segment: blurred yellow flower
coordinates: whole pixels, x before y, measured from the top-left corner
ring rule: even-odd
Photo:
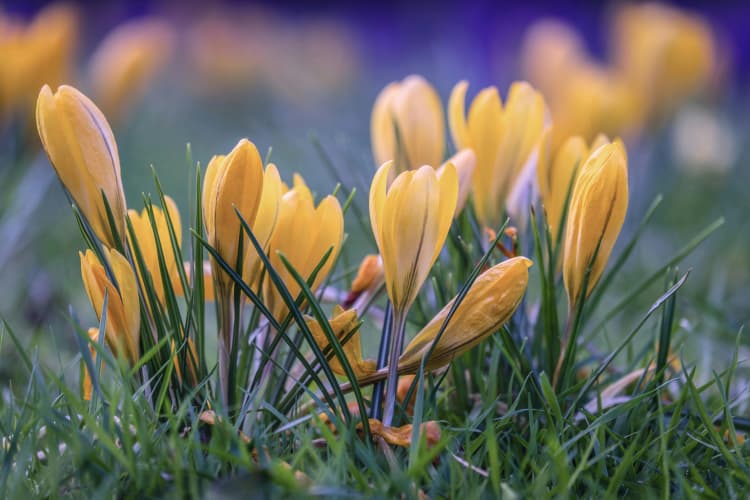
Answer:
[[[239,256],[240,244],[241,222],[235,211],[235,207],[246,221],[261,245],[265,246],[276,221],[281,184],[277,169],[271,164],[264,171],[259,152],[253,143],[243,138],[227,156],[216,156],[210,161],[205,174],[202,197],[203,215],[209,242],[229,266],[235,267],[240,262],[243,266],[243,277],[251,286],[256,279],[259,268],[255,251],[248,237],[243,238],[243,255]],[[214,262],[213,267],[213,275],[219,296],[224,298],[231,290],[232,278]]]
[[[611,32],[614,63],[631,86],[635,88],[646,102],[653,116],[672,111],[674,107],[695,93],[706,89],[716,71],[718,51],[709,23],[700,17],[664,4],[648,3],[639,5],[624,5],[616,11],[614,26]]]
[[[143,93],[163,68],[171,55],[174,43],[174,30],[167,22],[154,18],[145,18],[122,24],[108,34],[91,57],[89,69],[90,81],[98,103],[110,119],[116,120],[122,118],[135,99]]]
[[[525,257],[515,257],[494,266],[483,273],[476,279],[455,312],[425,365],[425,370],[435,370],[448,364],[451,360],[472,348],[507,322],[520,304],[528,285],[528,269],[533,263]],[[406,347],[398,362],[398,370],[400,374],[417,372],[423,356],[427,354],[454,304],[455,297],[422,329]]]
[[[345,310],[336,304],[329,322],[334,334],[339,341],[348,340],[341,346],[354,374],[358,378],[369,375],[375,372],[375,361],[362,359],[359,323],[355,309]],[[311,317],[306,317],[305,320],[319,347],[324,351],[330,344],[328,338],[317,320]],[[336,374],[342,376],[346,374],[338,358],[335,354],[329,362],[332,371]]]
[[[281,260],[280,253],[284,256],[295,270],[305,279],[309,278],[326,253],[332,251],[318,273],[311,287],[313,291],[318,289],[330,272],[340,251],[343,239],[344,222],[342,209],[337,199],[331,195],[324,197],[316,207],[311,192],[300,176],[295,176],[294,186],[281,197],[278,218],[269,242],[269,255],[270,263],[282,279],[284,284],[295,299],[300,292],[300,288]],[[263,282],[265,303],[276,319],[282,320],[288,310],[276,287],[267,277]]]
[[[30,114],[38,90],[44,85],[57,86],[69,80],[72,72],[79,28],[77,9],[66,3],[53,3],[41,10],[30,23],[26,24],[18,20],[6,17],[0,12],[0,54],[2,54],[4,70],[0,74],[0,119],[15,109]]]
[[[386,162],[379,168],[372,181],[369,200],[371,224],[383,262],[387,292],[395,310],[404,315],[417,295],[442,248],[454,216],[458,194],[458,178],[455,167],[449,163],[440,177],[431,166],[424,166],[416,170],[406,171],[398,175],[388,189],[387,179],[394,162]]]
[[[176,278],[178,282],[177,269],[178,264],[177,256],[174,252],[170,235],[167,214],[173,225],[178,247],[181,247],[182,230],[179,211],[174,201],[169,197],[165,195],[166,212],[157,206],[152,207],[155,226],[152,226],[147,210],[143,209],[141,214],[134,210],[127,210],[135,234],[135,238],[147,271],[150,276],[160,303],[165,306],[165,289],[162,277],[162,268],[159,261],[156,237],[154,231],[158,232],[158,242],[163,254],[166,266],[163,270],[171,281]],[[142,286],[145,290],[145,283],[139,269],[139,278]],[[129,237],[130,245],[134,256],[135,251],[132,239]]]
[[[524,169],[532,167],[528,162],[538,145],[547,121],[546,107],[543,96],[526,82],[516,82],[511,86],[504,109],[496,87],[485,88],[473,99],[467,116],[465,112],[465,104],[468,82],[462,81],[455,86],[449,100],[449,123],[453,142],[457,149],[471,148],[476,156],[476,166],[473,178],[473,195],[478,218],[484,226],[495,227],[502,220],[506,199]]]
[[[107,299],[105,341],[115,355],[121,355],[132,364],[136,363],[139,357],[140,308],[138,291],[135,274],[127,259],[115,250],[105,250],[106,259],[116,281],[116,285],[112,283],[103,265],[91,249],[79,253],[82,279],[86,292],[99,320],[101,319],[106,291]]]
[[[564,243],[563,278],[571,309],[581,300],[590,294],[603,272],[620,231],[625,218],[628,204],[628,179],[626,151],[622,142],[618,139],[613,142],[601,146],[592,153],[580,169],[571,195],[567,222],[565,229]],[[586,272],[590,265],[591,269],[585,292],[583,288]]]
[[[412,75],[399,82],[392,82],[380,92],[373,107],[371,119],[371,140],[375,163],[380,165],[387,161],[394,161],[397,173],[426,165],[439,166],[444,158],[445,140],[444,116],[440,98],[435,89],[421,76]]]
[[[105,117],[92,101],[73,87],[62,85],[54,94],[46,84],[41,90],[37,101],[36,120],[40,139],[59,178],[99,239],[110,248],[115,247],[117,238],[110,225],[102,192],[105,196],[112,212],[116,231],[120,239],[125,237],[125,222],[126,204],[122,184],[119,156],[115,139]]]

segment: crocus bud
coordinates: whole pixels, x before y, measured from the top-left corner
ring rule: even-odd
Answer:
[[[283,281],[292,296],[296,298],[301,289],[281,260],[281,253],[302,277],[307,280],[329,250],[331,253],[317,274],[311,288],[314,292],[321,285],[330,272],[341,248],[343,237],[344,222],[342,209],[337,199],[331,195],[325,197],[315,206],[312,194],[300,176],[296,176],[294,186],[281,197],[278,219],[270,240],[268,252],[271,264]],[[277,319],[283,319],[287,312],[287,308],[276,287],[270,279],[264,279],[264,296],[269,309]]]
[[[257,272],[258,266],[254,262],[245,262],[250,251],[255,252],[250,241],[246,236],[243,240],[243,255],[239,256],[240,246],[241,222],[235,210],[235,206],[245,220],[261,244],[265,247],[277,216],[280,188],[280,181],[277,170],[271,165],[264,171],[259,152],[253,143],[243,138],[227,156],[216,156],[210,161],[206,171],[203,188],[203,216],[209,242],[217,251],[227,264],[233,267],[241,260],[243,264],[243,274],[246,279],[254,278],[250,273]],[[231,288],[232,279],[215,262],[213,275],[220,295],[226,294]],[[253,269],[245,269],[249,265]]]
[[[116,247],[116,238],[113,229],[117,232],[120,238],[124,238],[126,203],[122,185],[119,156],[114,136],[104,116],[91,100],[73,87],[62,85],[54,94],[46,84],[41,90],[37,101],[36,120],[40,139],[55,170],[62,183],[92,228],[97,237],[110,248]],[[102,193],[106,198],[112,212],[115,228],[110,226]]]
[[[433,87],[422,76],[412,75],[399,82],[394,82],[385,87],[378,96],[373,108],[371,120],[371,138],[374,157],[377,166],[393,159],[397,172],[417,168],[423,165],[439,165],[443,159],[445,144],[445,134],[443,108],[439,96]]]
[[[589,295],[601,276],[623,224],[628,206],[628,189],[627,158],[623,143],[618,139],[611,143],[601,146],[592,153],[580,169],[570,200],[568,217],[565,229],[564,244],[563,279],[571,308],[580,300]],[[585,276],[589,265],[591,269],[585,293],[583,289]]]
[[[509,320],[521,302],[526,290],[528,281],[528,269],[533,263],[525,257],[515,257],[494,266],[483,273],[477,278],[459,305],[426,363],[425,370],[433,370],[445,366],[454,358],[469,350],[497,330]],[[416,373],[424,356],[429,351],[454,303],[455,297],[422,329],[406,347],[398,362],[398,370],[399,374]]]
[[[137,98],[146,90],[170,57],[174,43],[174,35],[172,27],[165,22],[158,19],[147,18],[124,23],[116,28],[106,36],[92,56],[90,66],[90,77],[95,96],[101,107],[111,119],[120,118],[132,103]]]
[[[116,356],[120,354],[132,364],[136,363],[139,357],[140,310],[136,277],[127,259],[121,254],[115,250],[106,251],[107,260],[117,284],[112,284],[104,268],[92,250],[88,250],[84,253],[79,251],[82,278],[86,293],[100,321],[104,304],[105,291],[107,299],[105,341]]]
[[[546,106],[542,95],[525,82],[516,82],[510,88],[507,102],[504,109],[496,86],[485,88],[473,99],[467,116],[465,112],[465,104],[468,82],[462,81],[455,86],[449,100],[449,124],[454,144],[457,149],[471,148],[476,155],[476,167],[473,178],[474,202],[478,217],[485,226],[494,227],[502,220],[506,199],[524,168],[528,166],[527,161],[539,143],[547,118]]]
[[[387,292],[395,310],[404,313],[414,301],[444,243],[454,216],[458,193],[458,176],[452,164],[448,164],[442,175],[438,176],[434,168],[426,166],[399,174],[388,189],[387,186],[388,174],[394,163],[388,162],[380,167],[374,176],[370,190],[369,207],[371,224],[384,265]]]
[[[471,149],[465,148],[455,154],[446,162],[438,168],[438,176],[442,176],[449,163],[455,167],[458,177],[458,195],[455,214],[455,218],[463,211],[469,196],[471,189],[473,176],[476,165],[476,156]]]
[[[342,342],[348,338],[342,346],[345,356],[355,375],[358,378],[374,373],[376,365],[374,360],[366,360],[362,358],[359,323],[355,309],[344,310],[340,306],[336,305],[329,323],[338,340]],[[319,347],[324,350],[331,344],[317,320],[311,317],[306,317],[305,320]],[[338,357],[334,355],[329,361],[331,369],[335,374],[342,376],[346,374]]]
[[[165,195],[166,207],[166,212],[157,206],[152,206],[155,225],[153,227],[146,209],[140,213],[131,209],[128,213],[134,232],[136,242],[144,262],[146,269],[150,276],[161,305],[166,305],[165,298],[166,294],[162,276],[162,271],[159,260],[157,238],[162,251],[166,266],[165,270],[170,279],[180,280],[177,274],[177,256],[173,248],[168,225],[167,214],[173,225],[178,247],[181,247],[182,231],[179,212],[176,203],[169,197]],[[139,268],[138,273],[141,284],[145,289],[145,282]],[[135,249],[132,238],[128,238],[134,253]]]

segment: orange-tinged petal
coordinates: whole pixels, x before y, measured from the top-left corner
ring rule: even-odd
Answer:
[[[532,264],[530,260],[524,257],[515,257],[494,266],[478,277],[458,307],[439,340],[426,364],[426,370],[437,369],[448,364],[452,359],[469,350],[495,331],[510,318],[520,304],[525,293],[528,282],[528,269]],[[454,298],[421,330],[407,346],[399,359],[398,368],[399,373],[415,373],[435,340],[453,304]]]

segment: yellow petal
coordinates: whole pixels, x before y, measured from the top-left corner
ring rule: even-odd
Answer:
[[[282,188],[281,181],[277,168],[273,164],[269,164],[264,172],[263,189],[256,219],[253,225],[253,234],[261,246],[266,250],[278,216]],[[243,272],[245,282],[254,287],[259,278],[261,261],[252,243],[248,241]]]
[[[468,87],[468,82],[464,80],[457,83],[454,87],[449,98],[448,109],[449,112],[448,117],[451,136],[456,149],[462,149],[472,147],[465,115],[465,104],[466,94]]]
[[[105,205],[101,195],[103,191],[111,208],[116,230],[121,238],[125,238],[125,222],[126,205],[122,185],[118,152],[114,136],[104,116],[92,101],[73,87],[62,85],[54,94],[46,84],[41,90],[37,101],[36,118],[40,139],[59,178],[100,240],[110,247],[115,247],[115,237],[110,226]]]
[[[375,360],[364,360],[362,357],[358,317],[355,310],[351,309],[344,311],[337,305],[333,310],[333,315],[329,322],[333,332],[340,341],[349,338],[341,347],[357,379],[375,372]],[[324,351],[329,345],[329,341],[319,322],[311,317],[306,317],[305,320],[319,347]],[[345,372],[338,357],[334,355],[329,361],[332,371],[338,375],[344,376]]]
[[[523,257],[515,257],[494,266],[478,277],[458,307],[439,340],[426,364],[426,369],[433,370],[446,365],[454,358],[467,351],[493,333],[503,324],[508,321],[519,305],[525,293],[528,282],[528,268],[532,264],[530,260]],[[424,327],[406,347],[399,360],[398,369],[399,373],[415,373],[420,365],[422,357],[426,355],[445,321],[455,299],[453,299]]]
[[[582,293],[583,283],[587,267],[591,264],[591,272],[585,294],[588,296],[603,272],[625,218],[628,202],[627,159],[621,142],[616,142],[601,147],[592,153],[582,167],[576,180],[570,203],[569,216],[565,231],[563,274],[564,282],[570,305],[574,307]]]

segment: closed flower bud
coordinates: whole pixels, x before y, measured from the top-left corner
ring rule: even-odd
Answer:
[[[443,367],[456,357],[467,351],[496,331],[509,320],[521,302],[526,290],[528,281],[528,269],[533,263],[525,257],[515,257],[494,266],[483,273],[476,279],[455,312],[426,363],[426,370],[433,370]],[[424,356],[429,351],[454,303],[454,298],[424,327],[406,347],[398,362],[398,373],[416,373]]]
[[[97,101],[111,119],[121,118],[133,101],[145,91],[169,59],[174,43],[174,35],[172,27],[164,21],[146,18],[122,24],[109,33],[92,56],[89,70],[91,82]]]
[[[164,270],[170,278],[179,281],[177,257],[173,248],[168,225],[167,214],[173,225],[178,247],[181,247],[182,230],[179,212],[175,203],[170,197],[166,196],[166,212],[157,206],[152,206],[155,226],[152,226],[146,208],[140,213],[131,209],[128,213],[134,232],[137,245],[143,259],[146,269],[150,276],[161,305],[165,305],[165,289],[162,277],[162,271],[159,260],[156,231],[166,266]],[[141,284],[145,289],[145,282],[139,269],[138,273]],[[132,241],[131,248],[135,249]]]
[[[126,203],[122,185],[119,156],[114,136],[104,116],[91,100],[74,88],[63,85],[54,94],[46,84],[42,89],[37,100],[36,119],[40,139],[59,178],[98,238],[110,248],[116,247],[115,229],[120,238],[124,238]],[[102,192],[106,198],[111,210],[115,226],[111,228]]]
[[[423,166],[417,170],[401,172],[387,189],[388,174],[394,163],[388,162],[379,168],[372,181],[369,202],[371,225],[383,260],[387,293],[395,310],[404,313],[414,301],[442,248],[454,216],[458,193],[458,176],[452,164],[448,164],[440,177],[431,166]]]
[[[394,82],[385,87],[378,96],[373,108],[371,120],[371,139],[374,158],[377,165],[393,160],[396,166],[396,172],[417,168],[423,165],[439,165],[443,159],[445,144],[445,134],[443,108],[439,96],[433,87],[422,76],[412,75],[399,82]]]
[[[269,243],[269,256],[271,264],[295,299],[300,292],[300,288],[281,260],[280,253],[284,256],[295,270],[307,281],[327,252],[331,251],[310,288],[315,292],[329,274],[340,251],[343,239],[344,222],[342,209],[337,199],[331,195],[324,197],[316,207],[311,192],[300,176],[296,176],[294,186],[281,197],[278,218]],[[277,319],[283,319],[287,312],[287,308],[276,287],[269,279],[264,279],[264,296],[269,309]]]
[[[564,283],[571,308],[580,300],[589,295],[601,276],[611,253],[624,221],[628,204],[628,181],[626,152],[622,143],[619,139],[601,146],[592,153],[580,169],[571,195],[567,222],[565,227],[563,273]],[[590,265],[591,269],[585,292],[583,290],[586,273]]]
[[[494,227],[502,220],[506,199],[526,165],[532,153],[537,147],[547,120],[546,106],[542,95],[525,82],[516,82],[511,86],[504,109],[497,88],[489,87],[482,90],[473,100],[467,116],[464,109],[468,82],[462,81],[455,86],[449,100],[449,123],[453,142],[457,149],[471,148],[476,155],[476,167],[473,178],[474,202],[478,217],[485,226]]]
[[[375,360],[366,360],[362,358],[359,323],[355,309],[344,310],[340,306],[336,305],[329,323],[333,332],[341,343],[348,338],[342,345],[342,349],[356,377],[358,378],[375,373]],[[306,322],[318,345],[323,351],[331,344],[317,320],[311,317],[305,317]],[[329,361],[331,369],[335,374],[343,376],[346,374],[338,357],[334,355]]]
[[[257,257],[249,239],[245,237],[242,244],[243,255],[239,256],[240,248],[241,222],[234,208],[236,208],[252,230],[259,243],[265,247],[277,217],[280,189],[280,179],[275,167],[270,164],[264,173],[261,156],[254,144],[243,138],[227,156],[216,156],[210,161],[205,174],[202,197],[204,222],[210,243],[229,266],[235,267],[240,261],[243,265],[243,276],[247,282],[253,282],[259,268],[256,264],[257,258],[251,258],[250,255]],[[213,274],[220,295],[224,295],[230,290],[232,281],[229,275],[215,264]]]
[[[117,284],[113,284],[108,277],[104,267],[99,261],[93,251],[88,250],[84,253],[79,251],[82,278],[86,292],[99,320],[101,320],[105,294],[107,299],[105,341],[115,355],[121,355],[132,364],[136,363],[139,357],[140,311],[138,291],[135,275],[127,259],[121,254],[115,250],[110,250],[105,254]]]

